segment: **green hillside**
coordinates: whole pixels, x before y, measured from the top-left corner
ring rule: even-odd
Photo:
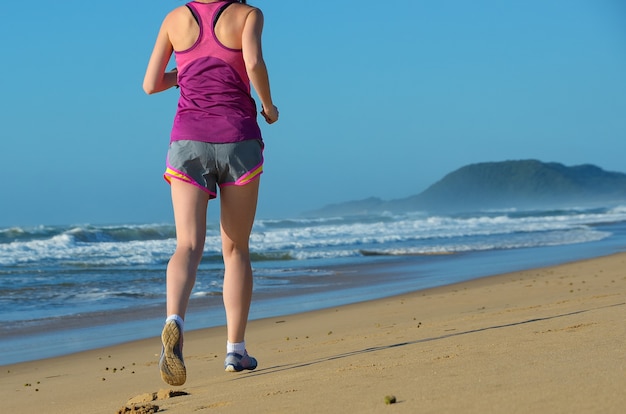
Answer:
[[[584,165],[569,167],[559,163],[546,163],[535,160],[518,160],[512,161],[480,163],[468,165],[450,173],[421,193],[404,199],[386,201],[374,198],[331,205],[311,213],[317,215],[337,215],[358,214],[387,211],[396,212],[414,211],[455,212],[500,208],[545,208],[578,205],[593,205],[626,200],[626,174],[606,171],[594,165]]]

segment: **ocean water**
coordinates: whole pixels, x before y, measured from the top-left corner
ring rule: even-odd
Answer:
[[[280,315],[372,299],[500,273],[599,256],[626,250],[626,204],[609,207],[522,211],[484,211],[471,214],[441,216],[418,213],[308,219],[256,220],[251,239],[255,285],[252,318]],[[47,226],[0,228],[0,365],[48,357],[159,335],[164,310],[165,294],[165,267],[175,247],[175,233],[173,224],[150,224]],[[187,323],[189,329],[224,325],[221,297],[223,269],[218,228],[215,222],[209,225],[204,258],[200,266]]]

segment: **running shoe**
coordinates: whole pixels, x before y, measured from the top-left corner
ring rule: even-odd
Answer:
[[[225,371],[230,372],[239,372],[245,370],[254,370],[257,366],[257,360],[254,358],[248,355],[247,351],[244,351],[244,356],[237,353],[228,353],[224,363]]]
[[[184,384],[186,380],[186,369],[184,363],[181,346],[182,338],[182,333],[178,324],[174,320],[169,320],[164,326],[161,337],[163,346],[159,364],[160,371],[163,381],[172,386],[179,386]]]

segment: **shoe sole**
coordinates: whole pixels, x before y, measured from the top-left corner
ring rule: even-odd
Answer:
[[[163,352],[159,363],[161,376],[164,382],[173,386],[179,386],[184,384],[186,380],[186,369],[184,363],[180,357],[174,352],[174,348],[179,345],[180,337],[180,332],[178,327],[175,322],[168,322],[164,328],[161,337],[163,345]]]
[[[235,369],[237,368],[233,365],[227,365],[225,369],[226,372],[241,372],[245,370],[254,370],[256,369],[256,365],[254,368],[247,368]]]

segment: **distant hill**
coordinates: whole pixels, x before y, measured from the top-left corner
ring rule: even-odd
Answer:
[[[535,160],[515,160],[509,161],[471,164],[450,173],[421,193],[407,198],[387,201],[374,197],[366,199],[330,205],[306,214],[318,216],[343,215],[354,215],[387,211],[394,212],[420,211],[435,212],[453,212],[472,211],[484,209],[517,208],[525,209],[530,208],[562,207],[577,205],[593,205],[626,200],[626,173],[609,172],[590,164],[568,167],[559,163],[546,163]]]

